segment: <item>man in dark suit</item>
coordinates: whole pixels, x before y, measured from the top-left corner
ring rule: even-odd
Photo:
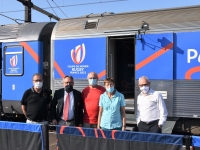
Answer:
[[[60,89],[55,91],[53,100],[51,104],[51,109],[52,119],[52,124],[54,125],[59,124],[57,125],[74,126],[82,126],[83,118],[83,104],[81,92],[74,89],[73,90],[74,81],[72,76],[65,76],[63,80],[63,82],[64,88]]]

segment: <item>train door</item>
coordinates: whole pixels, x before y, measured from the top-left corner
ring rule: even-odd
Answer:
[[[115,88],[125,96],[126,102],[132,101],[132,104],[134,104],[134,100],[135,92],[134,94],[135,82],[135,36],[122,36],[118,37],[109,37],[108,39],[108,43],[107,62],[107,76],[110,77],[114,78],[115,82]],[[134,108],[128,107],[133,111]]]

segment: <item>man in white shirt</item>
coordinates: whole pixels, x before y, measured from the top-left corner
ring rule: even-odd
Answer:
[[[136,119],[138,127],[139,132],[150,132],[161,133],[162,126],[165,121],[166,121],[168,113],[166,107],[166,106],[161,94],[155,91],[150,88],[150,83],[149,79],[145,76],[141,76],[143,77],[140,77],[138,82],[141,92],[138,96],[137,100],[137,104]]]

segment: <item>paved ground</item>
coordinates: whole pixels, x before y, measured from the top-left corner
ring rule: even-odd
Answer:
[[[49,135],[49,150],[56,150],[56,141],[57,141],[55,132],[50,132]]]

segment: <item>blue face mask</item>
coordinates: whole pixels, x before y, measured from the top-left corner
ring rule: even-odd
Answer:
[[[110,93],[112,93],[114,91],[114,87],[109,87],[111,88],[106,88],[106,91]]]
[[[89,79],[89,85],[92,85],[93,86],[97,84],[97,79]]]

